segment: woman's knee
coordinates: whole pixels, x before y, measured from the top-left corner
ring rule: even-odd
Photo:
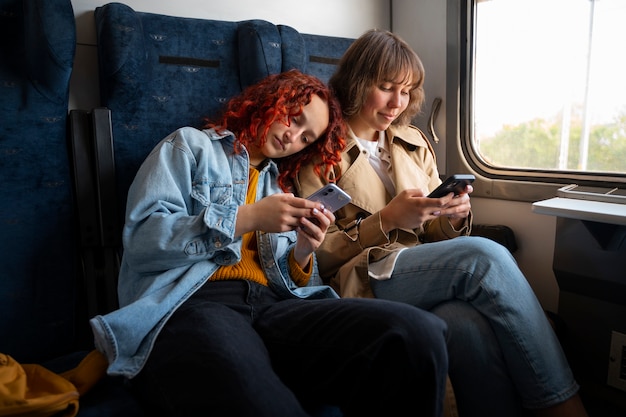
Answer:
[[[444,320],[425,310],[403,303],[399,303],[403,311],[395,317],[394,316],[389,324],[391,331],[401,337],[407,345],[412,346],[411,349],[420,350],[426,348],[433,352],[442,352],[447,350],[446,345],[448,326]]]
[[[456,239],[458,244],[465,246],[464,250],[467,255],[458,263],[465,263],[465,270],[471,271],[474,278],[480,280],[484,285],[488,286],[495,285],[499,287],[501,284],[517,286],[521,284],[526,285],[526,280],[509,250],[502,245],[492,240],[481,237],[465,237]]]
[[[366,301],[376,303],[376,309],[366,308],[360,316],[359,321],[363,328],[363,333],[372,335],[373,337],[398,338],[408,345],[431,346],[433,350],[445,349],[445,343],[447,328],[445,321],[431,313],[408,304],[399,302],[378,299]],[[361,299],[344,299],[343,302],[354,302],[365,301]]]
[[[467,246],[469,251],[473,252],[476,255],[504,262],[515,262],[514,259],[508,249],[499,243],[487,238],[476,236],[469,236],[467,237],[461,237],[454,240],[458,243]]]

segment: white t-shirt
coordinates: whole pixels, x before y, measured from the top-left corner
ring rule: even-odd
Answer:
[[[367,151],[366,154],[371,165],[377,173],[384,185],[387,191],[391,196],[395,196],[395,185],[391,173],[393,168],[391,164],[391,156],[385,138],[385,133],[381,131],[377,142],[365,140],[357,137],[357,143],[361,149]],[[368,264],[368,273],[371,278],[379,280],[385,280],[390,278],[398,256],[403,249],[401,249],[378,261],[374,262]]]
[[[395,186],[391,174],[393,168],[391,164],[391,156],[386,143],[384,131],[379,131],[379,140],[376,142],[362,139],[357,137],[357,141],[361,149],[366,150],[366,154],[371,165],[377,173],[391,197],[395,195]]]

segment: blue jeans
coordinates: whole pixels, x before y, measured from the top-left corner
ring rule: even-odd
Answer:
[[[384,281],[371,280],[373,291],[378,298],[404,302],[430,311],[445,301],[460,300],[467,302],[487,319],[498,343],[508,372],[526,409],[541,409],[558,404],[573,396],[580,389],[575,381],[559,342],[550,325],[534,293],[508,250],[498,243],[479,237],[460,237],[446,241],[423,244],[408,249],[400,254],[391,279]],[[494,401],[494,396],[486,390],[483,396],[486,400]],[[480,373],[469,362],[467,373]],[[481,388],[485,380],[476,379],[477,388]],[[452,351],[450,355],[451,364],[458,353]],[[455,320],[466,320],[462,315]]]
[[[449,375],[454,389],[458,412],[461,417],[521,417],[523,412],[520,398],[509,374],[496,336],[487,319],[468,303],[460,300],[445,301],[429,310],[448,324],[447,342],[449,361]]]
[[[246,281],[209,281],[177,310],[160,333],[144,368],[131,382],[150,409],[150,415],[181,416],[201,416],[299,417],[308,415],[308,410],[327,404],[340,406],[344,416],[368,416],[441,415],[448,366],[445,340],[446,324],[435,315],[402,303],[368,299],[280,300],[269,288]]]

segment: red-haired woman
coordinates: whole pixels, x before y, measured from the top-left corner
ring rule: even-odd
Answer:
[[[292,70],[266,79],[231,100],[218,124],[204,130],[183,127],[160,142],[143,163],[130,189],[123,236],[124,254],[119,280],[120,310],[91,320],[98,348],[109,358],[109,374],[127,377],[155,416],[306,416],[309,408],[323,404],[339,405],[345,416],[413,415],[436,416],[441,414],[447,367],[444,323],[434,315],[404,304],[380,300],[339,300],[335,292],[320,281],[313,252],[321,243],[335,216],[320,205],[283,191],[304,163],[321,154],[320,173],[325,174],[338,160],[345,138],[338,104],[322,81]]]

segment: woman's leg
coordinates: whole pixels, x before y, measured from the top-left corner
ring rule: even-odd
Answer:
[[[145,403],[151,416],[184,417],[202,416],[245,417],[307,416],[296,396],[274,372],[269,354],[262,340],[252,326],[254,307],[247,304],[248,286],[245,281],[222,281],[208,283],[179,308],[165,325],[158,337],[145,367],[131,383]]]
[[[269,288],[243,281],[208,282],[175,312],[159,335],[145,367],[132,383],[149,407],[150,415],[177,416],[195,416],[204,415],[238,417],[295,417],[307,415],[302,405],[338,404],[346,416],[416,415],[441,416],[448,366],[445,342],[446,324],[434,315],[405,304],[379,300],[278,300]]]
[[[449,361],[449,374],[454,390],[460,417],[484,417],[495,416],[518,417],[522,415],[521,401],[509,374],[497,339],[488,321],[474,308],[469,303],[459,300],[451,300],[437,305],[430,311],[445,321],[448,325],[447,342]]]
[[[559,343],[547,320],[543,311],[531,288],[507,249],[488,239],[477,237],[460,237],[450,240],[420,245],[406,250],[400,254],[391,279],[384,281],[372,281],[374,293],[377,297],[405,302],[428,310],[443,301],[456,299],[467,301],[488,320],[497,338],[510,374],[520,394],[524,407],[531,409],[543,409],[561,403],[574,396],[578,388]]]
[[[276,372],[306,405],[314,405],[322,399],[339,406],[345,416],[401,416],[406,415],[441,416],[447,372],[447,358],[445,342],[445,323],[434,315],[405,304],[373,299],[330,300],[288,300],[271,305],[261,311],[255,325],[270,353]]]

